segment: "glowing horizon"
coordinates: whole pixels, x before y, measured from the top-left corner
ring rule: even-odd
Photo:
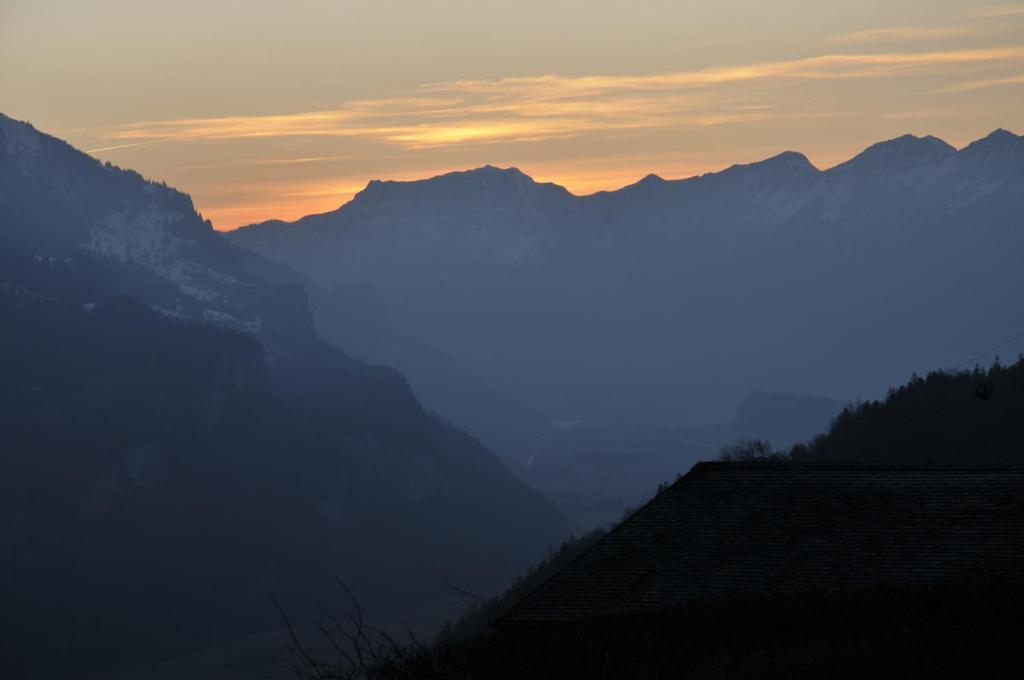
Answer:
[[[999,128],[1024,129],[1024,3],[983,4],[954,0],[895,8],[873,0],[853,9],[841,3],[781,2],[770,11],[749,0],[723,8],[658,0],[621,5],[610,0],[546,4],[530,0],[515,10],[499,10],[463,0],[440,0],[413,7],[391,3],[298,1],[292,14],[270,2],[139,3],[129,12],[112,0],[97,0],[87,11],[52,0],[12,0],[0,13],[0,108],[97,156],[185,190],[219,229],[334,210],[373,179],[411,180],[485,165],[516,166],[538,181],[552,181],[579,195],[619,188],[652,173],[668,178],[686,177],[758,160],[789,150],[803,152],[821,169],[844,161],[874,142],[906,134],[933,134],[958,147]],[[534,22],[537,12],[546,12],[553,26]]]

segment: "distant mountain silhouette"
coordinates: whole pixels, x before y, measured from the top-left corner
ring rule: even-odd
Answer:
[[[491,451],[422,408],[399,373],[346,355],[317,336],[303,276],[229,243],[195,212],[187,195],[98,161],[29,126],[0,115],[0,446],[0,653],[6,677],[61,677],[178,653],[230,637],[281,625],[267,595],[275,593],[295,609],[316,604],[340,575],[372,606],[406,605],[447,593],[447,582],[484,590],[502,582],[562,537],[566,524],[550,502],[511,476]]]
[[[958,150],[936,138],[908,135],[874,145],[839,166],[820,171],[797,152],[688,179],[666,180],[653,175],[623,189],[578,197],[555,185],[537,183],[518,170],[486,167],[413,182],[373,182],[338,210],[289,223],[269,222],[231,232],[230,240],[333,286],[370,286],[378,292],[397,328],[451,356],[486,382],[553,419],[597,423],[621,419],[673,424],[723,422],[752,387],[846,399],[878,396],[914,371],[955,364],[989,341],[1017,330],[1021,317],[1007,313],[1024,303],[1024,139],[1003,129]]]

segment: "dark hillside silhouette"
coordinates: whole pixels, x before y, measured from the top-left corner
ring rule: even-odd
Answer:
[[[4,677],[74,677],[187,652],[231,638],[280,627],[269,593],[288,603],[312,603],[341,575],[374,610],[413,605],[448,594],[449,579],[484,593],[510,578],[565,534],[564,521],[549,501],[513,477],[490,450],[421,406],[398,371],[352,358],[318,338],[301,277],[225,241],[195,212],[187,196],[128,171],[105,165],[24,124],[0,116],[0,400],[0,674]]]
[[[198,323],[167,319],[130,299],[102,299],[88,309],[59,302],[40,289],[17,288],[5,276],[0,316],[7,331],[0,340],[0,432],[0,516],[4,521],[0,582],[4,603],[2,657],[24,677],[59,677],[71,668],[90,670],[147,660],[280,625],[266,595],[273,592],[290,602],[314,602],[336,574],[344,576],[370,605],[390,607],[446,593],[449,579],[484,591],[512,573],[509,567],[560,536],[559,517],[539,496],[511,479],[501,465],[474,441],[422,411],[392,372],[355,362],[326,347],[306,349],[300,361],[280,357],[269,365],[259,344],[250,337]],[[48,635],[55,619],[76,632],[75,636]],[[45,654],[45,671],[35,661]]]
[[[547,627],[580,623],[608,616],[648,614],[737,595],[764,596],[890,585],[903,586],[937,585],[1021,577],[1024,564],[1024,467],[916,466],[851,464],[831,465],[762,461],[699,463],[622,522],[587,551],[496,619],[502,629]]]
[[[856,680],[867,677],[1014,678],[1024,672],[1021,646],[1024,642],[1024,628],[1017,613],[1024,602],[1021,583],[990,583],[974,587],[942,586],[911,588],[880,587],[820,595],[734,598],[641,617],[619,616],[598,620],[576,627],[546,630],[537,634],[488,632],[470,641],[444,643],[428,648],[421,645],[398,646],[391,641],[364,641],[364,662],[347,665],[322,664],[308,657],[298,662],[301,678],[324,680],[469,680],[476,678],[515,680],[526,677],[542,680],[672,680],[683,677],[698,680],[818,680],[825,678]]]
[[[1021,468],[806,465],[763,461],[701,464],[603,537],[561,551],[576,556],[495,619],[496,630],[481,630],[468,619],[461,626],[476,636],[448,635],[432,646],[397,644],[389,638],[363,640],[367,661],[328,666],[299,653],[307,677],[334,678],[608,678],[791,678],[888,676],[904,672],[942,678],[969,675],[1012,677],[1023,668],[1024,624],[1013,614],[1022,602],[1024,479]]]
[[[682,512],[672,513],[666,494],[686,488],[686,479],[662,488],[651,504],[611,531],[565,544],[554,561],[539,565],[505,594],[459,622],[432,647],[390,645],[368,670],[368,677],[468,678],[472,677],[777,678],[858,677],[907,673],[937,677],[1013,677],[1024,669],[1024,628],[1013,612],[1021,605],[1024,547],[1021,541],[1021,415],[1024,411],[1024,359],[1012,365],[958,372],[935,372],[892,390],[886,400],[847,408],[827,433],[790,452],[774,451],[765,441],[749,440],[728,449],[730,461],[702,467],[728,480],[732,471],[757,482],[730,490],[726,486]],[[700,596],[690,604],[665,606],[665,598],[689,592]],[[799,475],[806,473],[821,480],[810,493],[800,493]],[[489,615],[502,626],[502,633],[482,627],[480,619]],[[985,449],[967,445],[983,430]],[[685,575],[708,557],[707,570]],[[520,584],[539,582],[525,597]],[[801,549],[826,552],[811,560]],[[553,619],[574,619],[558,626]]]
[[[899,464],[949,464],[1024,465],[1024,361],[1023,357],[1008,367],[997,362],[988,368],[957,372],[935,371],[923,378],[915,376],[906,384],[890,391],[885,400],[867,402],[845,409],[835,420],[827,433],[792,449],[791,454],[795,460],[831,461],[857,461]]]

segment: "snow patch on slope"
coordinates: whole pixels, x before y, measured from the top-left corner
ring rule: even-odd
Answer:
[[[208,302],[221,297],[218,293],[203,284],[203,279],[229,283],[235,282],[233,278],[184,258],[183,253],[187,243],[174,235],[166,228],[182,219],[182,213],[155,209],[119,210],[109,215],[95,228],[90,232],[90,240],[82,246],[96,253],[123,262],[141,265],[174,284],[185,294],[200,301]]]
[[[230,328],[252,334],[256,334],[261,327],[262,323],[258,318],[252,321],[240,319],[234,316],[222,311],[211,309],[205,309],[202,317],[204,321],[217,325]]]

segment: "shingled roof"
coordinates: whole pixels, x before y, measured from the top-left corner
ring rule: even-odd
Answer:
[[[602,616],[667,609],[693,601],[733,594],[787,593],[895,583],[936,583],[988,577],[1013,578],[1024,575],[1024,468],[825,466],[778,463],[715,463],[701,463],[624,521],[591,548],[519,602],[494,623],[499,627],[578,622]]]

